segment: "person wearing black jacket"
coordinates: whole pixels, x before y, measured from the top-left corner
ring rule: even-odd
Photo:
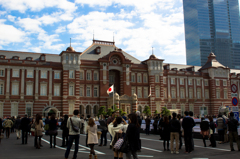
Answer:
[[[184,130],[184,134],[185,146],[185,153],[191,153],[192,149],[192,130],[195,125],[195,124],[194,120],[190,117],[188,111],[185,111],[184,113],[185,117],[184,117],[182,122],[182,126]]]
[[[64,147],[68,145],[68,143],[69,129],[67,127],[68,115],[64,115],[64,119],[61,124],[62,134],[62,143],[61,147]],[[65,143],[66,140],[66,145]]]
[[[56,137],[58,133],[57,132],[57,119],[56,121],[55,116],[56,115],[52,114],[50,119],[49,122],[49,128],[50,142],[50,148],[52,148],[52,136],[54,136],[54,146],[53,146],[55,149],[56,141]]]
[[[160,139],[158,140],[162,140],[163,139],[162,135],[163,137],[162,132],[163,132],[162,129],[161,124],[162,126],[163,119],[163,115],[161,115],[159,120],[158,127],[159,127]]]
[[[22,118],[21,122],[20,126],[21,124],[22,136],[22,144],[27,144],[28,135],[29,127],[29,126],[31,123],[29,118],[26,117],[29,115],[25,114],[24,118]]]
[[[210,131],[210,137],[209,135],[211,144],[208,146],[216,147],[216,141],[214,136],[215,130],[215,125],[213,121],[213,117],[209,117],[210,125],[209,123]]]
[[[177,115],[176,113],[172,113],[173,118],[170,122],[170,131],[171,147],[171,153],[174,153],[174,140],[175,138],[176,146],[176,154],[180,153],[179,152],[179,134],[181,126],[179,121],[178,121],[176,117]]]
[[[100,126],[99,128],[102,129],[101,133],[102,131],[101,137],[101,141],[99,146],[107,146],[107,134],[108,130],[107,125],[107,119],[106,121],[107,116],[102,117],[105,119],[99,120]],[[104,145],[102,145],[103,143],[103,138],[104,140]]]
[[[20,139],[21,135],[21,129],[20,128],[21,120],[19,115],[15,121],[14,126],[16,131],[17,139]]]
[[[163,130],[163,135],[162,133],[163,137],[163,141],[164,140],[163,144],[164,148],[164,151],[166,151],[165,144],[167,140],[167,151],[169,151],[169,147],[170,133],[170,126],[169,117],[168,116],[164,116],[163,122],[162,122],[161,126]]]
[[[141,130],[142,120],[140,117],[140,111],[137,111],[136,113],[137,115],[138,123],[140,126],[140,128]]]
[[[233,145],[233,140],[234,138],[237,144],[239,152],[240,150],[240,141],[239,143],[237,128],[239,124],[237,120],[232,117],[234,117],[234,113],[232,111],[230,114],[230,117],[228,121],[228,128],[230,141],[230,145],[231,151],[235,151]]]
[[[126,159],[131,159],[131,153],[133,157],[133,159],[138,159],[137,152],[137,151],[141,149],[140,131],[140,125],[138,123],[137,115],[134,113],[132,113],[128,115],[129,121],[130,124],[129,124],[127,129],[125,138],[127,139],[129,143],[130,150],[127,154],[126,152]]]
[[[206,121],[204,117],[203,119],[202,117],[200,125],[201,132],[203,139],[204,147],[206,147],[206,140],[205,142],[206,138],[208,138],[209,134],[209,125],[208,121]]]

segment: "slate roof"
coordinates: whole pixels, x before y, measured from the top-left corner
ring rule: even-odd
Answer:
[[[204,70],[205,69],[214,67],[215,68],[222,67],[223,68],[227,68],[227,67],[223,65],[216,60],[216,55],[215,57],[214,53],[210,53],[208,57],[208,60],[205,65],[204,64],[200,70]]]
[[[59,54],[55,54],[39,53],[28,52],[12,51],[0,50],[0,55],[2,55],[6,56],[6,59],[10,59],[14,56],[18,56],[20,59],[21,60],[25,60],[27,56],[28,57],[32,57],[33,59],[33,61],[39,61],[40,55],[45,54],[46,56],[46,61],[59,62],[61,62],[61,56],[60,58]]]
[[[94,43],[84,51],[81,56],[81,60],[88,60],[97,61],[98,59],[103,57],[110,53],[110,52],[115,50],[115,48],[119,49],[114,45],[107,45]],[[123,55],[128,59],[131,60],[132,63],[137,64],[141,64],[141,61],[135,58],[127,53],[123,51],[122,50]],[[96,55],[95,50],[97,47],[101,47],[101,54],[97,54]]]

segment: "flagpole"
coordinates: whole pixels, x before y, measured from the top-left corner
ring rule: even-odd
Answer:
[[[114,83],[113,85],[113,111],[114,109]]]

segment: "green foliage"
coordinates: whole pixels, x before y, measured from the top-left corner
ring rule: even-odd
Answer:
[[[148,116],[152,115],[151,114],[151,111],[149,106],[145,106],[143,113]]]
[[[114,110],[115,112],[119,111],[119,110],[115,104],[114,106]]]
[[[119,109],[119,113],[122,117],[123,116],[128,113],[125,112],[121,109]]]
[[[165,116],[170,116],[171,115],[170,110],[169,110],[165,107],[163,107],[162,110],[161,114]]]
[[[98,115],[98,117],[102,115],[103,115],[103,116],[107,114],[107,112],[105,112],[106,107],[105,106],[101,106],[98,111],[97,117]]]
[[[155,115],[159,114],[159,113],[156,109],[154,113]]]
[[[109,116],[112,116],[113,109],[112,108],[108,108],[107,112],[105,113]]]

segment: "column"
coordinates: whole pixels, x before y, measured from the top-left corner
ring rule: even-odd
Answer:
[[[185,82],[186,94],[186,98],[188,98],[188,90],[189,92],[188,87],[188,78],[185,78]]]
[[[204,80],[202,78],[202,96],[203,100],[205,96],[204,93],[205,95],[204,86]]]
[[[24,85],[25,81],[24,82],[25,76],[25,69],[22,69],[21,72],[22,72],[21,79],[21,95],[20,93],[21,99],[24,99],[24,87],[25,89]]]
[[[196,100],[196,79],[194,78],[193,80],[194,84],[193,82],[194,86],[194,97]]]
[[[39,70],[35,70],[36,74],[35,79],[35,99],[38,100],[38,90],[39,76]]]
[[[52,70],[50,70],[49,73],[49,100],[52,100]]]
[[[170,90],[171,92],[170,87],[170,78],[168,76],[168,100],[170,103],[171,99],[171,97]]]
[[[176,78],[177,86],[177,99],[179,99],[179,80],[180,79]]]
[[[10,68],[7,68],[7,80],[6,93],[6,98],[9,99],[10,93]]]
[[[84,106],[84,117],[86,117],[86,106]]]
[[[91,108],[91,117],[94,117],[94,106],[89,107]]]

